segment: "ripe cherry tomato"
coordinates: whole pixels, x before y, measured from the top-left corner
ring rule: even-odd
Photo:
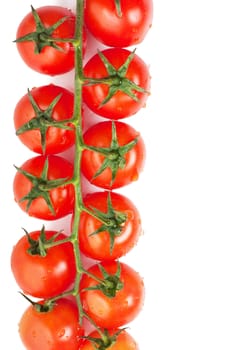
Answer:
[[[15,200],[23,211],[27,212],[29,216],[32,216],[40,219],[49,220],[54,220],[65,216],[69,214],[73,211],[74,199],[74,189],[72,184],[64,185],[59,185],[58,187],[47,190],[45,186],[53,186],[55,181],[59,181],[60,178],[63,183],[65,179],[71,179],[73,175],[73,165],[65,159],[59,156],[53,155],[46,156],[37,156],[26,161],[18,170],[14,178],[13,185],[13,189]]]
[[[143,168],[145,156],[145,147],[141,135],[131,126],[121,122],[117,122],[113,123],[109,121],[98,123],[89,128],[84,134],[84,140],[87,145],[97,147],[110,148],[113,140],[117,142],[119,147],[112,147],[112,151],[108,154],[104,155],[92,149],[87,149],[83,151],[82,155],[81,170],[85,177],[94,185],[107,189],[112,189],[124,186],[138,179],[139,175]],[[128,151],[126,153],[122,154],[123,147],[135,140],[137,140],[136,144]],[[118,164],[119,166],[114,177],[114,171],[110,166],[114,167]],[[106,161],[108,161],[108,165],[102,172],[101,168]],[[114,126],[115,124],[116,136],[116,140],[114,140]]]
[[[138,210],[130,200],[123,195],[112,192],[104,192],[95,192],[87,194],[84,198],[84,205],[97,216],[104,221],[101,221],[84,211],[81,214],[79,229],[79,242],[81,251],[88,257],[98,260],[114,260],[119,258],[124,255],[132,249],[138,240],[141,230],[141,222]]]
[[[153,4],[152,0],[119,0],[120,8],[117,8],[117,0],[92,0],[90,1],[86,1],[85,12],[85,21],[88,29],[97,40],[108,46],[119,47],[125,47],[139,44],[144,38],[152,24]]]
[[[89,276],[87,274],[83,275],[80,285],[80,294],[84,310],[85,310],[98,326],[105,328],[116,328],[127,324],[133,320],[138,314],[140,312],[143,305],[144,295],[144,287],[142,279],[138,273],[125,263],[117,263],[116,261],[111,261],[107,262],[102,262],[101,265],[109,275],[115,275],[120,264],[120,274],[119,278],[122,285],[116,292],[115,296],[108,297],[101,289],[92,289],[100,286],[100,282]],[[96,264],[87,269],[90,273],[100,279],[104,278],[103,274],[98,264]],[[93,288],[90,290],[84,290],[87,288]],[[109,281],[111,282],[114,280],[110,278]]]
[[[19,53],[24,61],[29,67],[38,72],[43,74],[54,75],[66,73],[74,68],[74,50],[73,45],[69,42],[59,42],[59,40],[51,45],[45,45],[45,41],[48,36],[48,29],[52,27],[63,18],[67,17],[63,23],[62,23],[50,33],[51,38],[73,39],[75,31],[75,15],[69,10],[60,6],[44,6],[37,9],[36,10],[44,29],[39,32],[37,36],[40,40],[39,45],[44,47],[40,48],[38,53],[35,52],[36,45],[32,40],[24,41],[16,41]],[[26,15],[21,22],[18,27],[16,36],[16,40],[25,36],[31,33],[36,33],[36,22],[34,16],[35,14],[34,10]],[[86,35],[84,34],[83,42],[84,41],[83,47],[85,48],[86,39]]]
[[[62,298],[56,301],[52,310],[45,312],[39,312],[31,305],[26,309],[21,318],[19,324],[19,332],[22,342],[27,350],[77,350],[82,341],[81,336],[83,336],[84,332],[78,321],[79,319],[79,314],[77,306],[74,302],[68,299]]]
[[[122,330],[116,337],[115,342],[113,339],[112,345],[108,347],[106,347],[106,349],[113,350],[139,350],[138,346],[136,342],[130,334],[124,330]],[[92,346],[94,346],[94,344],[98,345],[98,343],[87,339],[81,345],[79,350],[91,350],[96,349]],[[100,342],[101,337],[98,331],[92,331],[88,336],[92,338],[95,338]],[[108,332],[110,336],[110,338],[120,331],[119,329],[113,329]],[[107,339],[102,343],[104,344],[109,340]]]
[[[67,290],[75,280],[76,272],[75,258],[74,257],[72,244],[69,242],[57,245],[50,248],[45,248],[45,255],[39,255],[38,251],[40,250],[39,243],[39,237],[43,244],[43,236],[41,236],[41,232],[45,233],[46,242],[56,235],[56,231],[34,231],[29,234],[31,240],[38,243],[33,245],[29,243],[29,238],[25,235],[20,239],[14,247],[11,256],[11,267],[15,280],[23,292],[37,298],[51,298]],[[64,234],[60,233],[53,241],[57,241],[67,238]],[[29,248],[31,252],[27,252]]]
[[[22,97],[18,102],[15,108],[14,115],[14,122],[16,131],[21,142],[34,152],[42,154],[54,154],[62,152],[73,146],[75,139],[75,131],[59,127],[59,125],[49,126],[49,123],[55,123],[72,118],[73,114],[74,97],[73,93],[62,87],[51,84],[50,85],[34,88],[27,94]],[[64,125],[70,128],[73,126],[69,123]],[[42,143],[45,144],[42,150]],[[32,124],[33,123],[32,129],[29,130]],[[51,109],[51,104],[54,105]]]
[[[150,86],[150,76],[148,67],[140,57],[126,49],[118,48],[111,48],[101,52],[111,65],[115,68],[116,72],[119,70],[118,77],[114,77],[115,73],[109,74],[105,65],[101,58],[100,53],[93,56],[86,64],[84,68],[84,76],[97,79],[104,78],[111,75],[117,82],[113,81],[114,89],[118,89],[106,103],[102,104],[110,92],[111,87],[108,84],[98,83],[91,85],[84,85],[83,90],[83,99],[86,104],[94,113],[113,120],[121,119],[132,115],[138,112],[145,104],[147,99]],[[130,56],[132,59],[126,71],[121,72],[120,68]],[[134,98],[122,90],[122,86],[126,86],[134,96]],[[144,90],[144,92],[134,90],[138,87]],[[130,86],[134,83],[135,87]]]

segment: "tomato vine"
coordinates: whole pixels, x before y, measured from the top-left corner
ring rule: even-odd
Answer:
[[[18,127],[15,133],[19,136],[28,131],[39,130],[42,147],[35,149],[40,155],[28,161],[20,167],[16,166],[17,172],[14,183],[15,199],[22,209],[31,215],[43,219],[51,220],[72,213],[71,234],[67,237],[60,232],[48,234],[43,225],[41,232],[29,233],[25,230],[24,248],[29,256],[45,259],[54,248],[71,244],[73,252],[70,263],[75,265],[76,274],[73,278],[71,287],[67,288],[67,280],[65,289],[59,293],[37,294],[25,288],[25,282],[20,281],[20,275],[16,268],[15,249],[12,255],[12,270],[23,289],[23,295],[31,304],[20,321],[20,335],[27,349],[46,349],[44,339],[38,346],[35,341],[37,330],[29,325],[37,318],[41,328],[45,318],[50,314],[59,315],[61,305],[67,311],[67,315],[77,316],[78,333],[73,332],[69,349],[85,349],[87,342],[92,343],[95,349],[108,349],[120,339],[131,339],[124,329],[118,328],[132,321],[143,307],[144,289],[142,278],[130,267],[116,259],[127,253],[134,245],[139,237],[141,226],[139,213],[132,203],[125,198],[117,195],[111,190],[125,185],[137,179],[143,167],[145,155],[144,143],[139,133],[127,124],[114,120],[132,115],[142,106],[141,99],[145,101],[149,91],[149,72],[147,82],[142,85],[126,75],[135,58],[135,53],[124,49],[117,49],[119,54],[124,56],[124,60],[119,61],[116,66],[110,60],[112,56],[99,51],[97,57],[105,67],[108,75],[95,77],[86,73],[83,63],[85,41],[84,10],[84,0],[77,0],[74,32],[71,37],[53,37],[54,32],[67,21],[68,14],[46,27],[40,17],[44,10],[38,11],[32,7],[32,18],[35,22],[35,31],[18,37],[16,41],[20,53],[23,54],[21,46],[31,41],[35,43],[34,54],[39,56],[48,47],[64,54],[64,45],[72,46],[74,62],[74,93],[72,117],[54,120],[53,112],[63,95],[58,93],[43,109],[33,97],[34,92],[28,91],[27,98],[31,104],[35,116]],[[114,96],[120,93],[139,106],[127,114],[109,116],[110,121],[99,123],[83,133],[83,90],[99,84],[108,90],[97,108],[107,105]],[[70,167],[62,159],[47,148],[46,138],[49,128],[58,128],[74,132],[75,155],[71,174],[50,175],[51,162],[59,162],[60,169]],[[89,216],[88,220],[96,220],[98,224],[93,231],[88,233],[88,239],[98,240],[101,234],[108,232],[108,253],[92,255],[91,248],[89,251],[90,257],[101,261],[86,270],[81,257],[80,225],[85,215]],[[103,193],[95,198],[99,198],[95,205],[87,205],[87,200],[83,198],[81,179],[83,173],[91,184],[109,190],[104,199],[99,200]],[[114,253],[115,243],[128,224],[134,227],[134,234],[125,247]],[[71,187],[73,189],[64,201],[65,210],[60,212],[55,203],[53,191],[64,191]],[[97,332],[86,336],[81,330],[85,317]],[[124,7],[121,1],[112,1],[118,17],[123,17]],[[47,206],[46,211],[38,215],[33,208],[34,202],[40,200],[39,205]],[[32,301],[27,293],[34,297],[42,297],[41,301]],[[133,169],[129,169],[133,158],[136,163]],[[104,310],[101,304],[107,304],[110,311]],[[54,340],[54,348],[59,345],[59,340]],[[75,307],[71,301],[70,297],[75,299]],[[51,75],[58,74],[53,68]],[[27,188],[25,193],[19,187]],[[23,180],[28,182],[22,187]],[[136,342],[132,349],[137,349]],[[91,169],[96,160],[97,164]],[[65,327],[62,323],[59,327]]]

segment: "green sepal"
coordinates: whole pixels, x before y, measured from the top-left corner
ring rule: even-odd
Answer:
[[[32,130],[39,130],[41,135],[41,143],[43,154],[45,154],[46,150],[46,133],[48,128],[52,126],[54,127],[61,128],[67,130],[73,130],[73,128],[64,124],[68,122],[68,120],[63,120],[65,121],[59,122],[55,121],[52,117],[53,110],[56,105],[60,99],[62,95],[63,94],[60,94],[54,98],[54,99],[47,108],[48,109],[44,110],[40,109],[38,105],[34,99],[30,91],[28,89],[28,96],[35,113],[35,117],[30,120],[24,124],[19,128],[15,131],[17,136],[22,134],[25,132]]]
[[[124,286],[122,281],[120,280],[121,268],[120,264],[121,263],[117,262],[117,270],[115,274],[108,274],[108,273],[101,264],[98,265],[103,277],[103,279],[101,282],[94,286],[83,289],[86,291],[91,290],[99,290],[105,295],[110,298],[114,298],[115,297],[117,292],[121,290]]]
[[[120,329],[112,335],[109,334],[109,330],[107,329],[103,329],[105,330],[101,331],[101,336],[100,338],[96,337],[87,336],[83,336],[81,337],[90,341],[94,347],[95,350],[105,350],[109,349],[115,344],[120,333],[121,333],[127,328],[123,328],[121,329]]]
[[[85,147],[88,149],[97,152],[105,156],[105,158],[101,166],[95,174],[93,178],[94,179],[102,173],[106,168],[110,168],[112,173],[111,185],[112,185],[116,177],[118,169],[123,169],[125,166],[126,161],[125,160],[125,154],[129,152],[136,144],[138,141],[138,137],[131,141],[125,145],[121,146],[119,146],[117,137],[116,130],[115,122],[113,120],[112,125],[112,138],[110,147],[97,147],[89,145]]]
[[[129,66],[134,57],[136,49],[134,49],[127,58],[120,68],[116,69],[108,60],[101,50],[97,52],[106,69],[109,75],[113,79],[109,79],[108,86],[109,84],[109,90],[107,95],[100,104],[98,108],[100,108],[104,105],[119,91],[123,92],[137,102],[139,100],[134,92],[137,91],[143,93],[149,93],[146,90],[127,78],[126,79],[126,74]]]
[[[32,300],[27,296],[24,293],[20,292],[19,292],[35,309],[37,312],[41,313],[45,313],[51,311],[55,305],[55,301],[44,301],[44,303],[41,303],[35,302]]]
[[[43,224],[41,231],[40,229],[40,234],[37,240],[33,239],[27,231],[23,228],[28,240],[28,242],[30,246],[27,250],[27,252],[31,255],[38,255],[42,257],[45,257],[47,254],[47,250],[46,245],[51,245],[51,243],[53,243],[57,237],[61,232],[61,231],[56,232],[50,239],[47,239],[45,233],[45,228]]]
[[[40,18],[36,10],[31,6],[32,15],[33,15],[36,26],[36,30],[37,31],[26,34],[26,35],[16,39],[14,42],[18,43],[23,42],[33,41],[35,44],[35,48],[34,52],[35,54],[39,54],[42,50],[44,47],[49,46],[60,51],[64,51],[61,47],[56,44],[54,40],[52,40],[51,41],[53,32],[63,23],[67,20],[68,17],[66,16],[62,18],[50,27],[45,27]],[[59,38],[57,38],[56,41],[59,42]]]
[[[20,202],[27,201],[26,210],[27,211],[28,211],[33,201],[34,200],[39,197],[42,197],[45,201],[48,206],[49,209],[54,216],[56,214],[55,213],[50,196],[49,191],[50,190],[61,186],[64,185],[67,178],[62,178],[54,180],[49,180],[47,179],[48,169],[48,158],[46,158],[42,172],[41,177],[38,177],[16,166],[15,165],[16,170],[26,177],[32,183],[32,187],[30,191],[23,197],[18,201]]]
[[[121,233],[125,223],[127,219],[127,215],[125,213],[114,210],[111,199],[111,195],[109,191],[108,193],[107,202],[107,212],[105,213],[101,211],[94,207],[90,207],[95,215],[95,217],[100,218],[98,219],[104,223],[95,231],[90,234],[90,236],[92,236],[100,233],[105,231],[109,233],[110,241],[110,251],[111,255],[114,247],[114,245],[115,237],[119,236]]]
[[[122,16],[121,4],[121,0],[114,0],[116,9],[117,16],[121,18]]]

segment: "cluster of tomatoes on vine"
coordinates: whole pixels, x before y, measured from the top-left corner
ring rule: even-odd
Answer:
[[[61,6],[46,6],[31,10],[24,18],[18,27],[16,42],[19,53],[26,64],[39,73],[52,76],[66,73],[75,68],[75,88],[73,92],[62,86],[51,84],[30,89],[16,104],[14,118],[16,133],[22,143],[37,155],[16,168],[13,186],[15,200],[22,210],[32,217],[50,221],[71,215],[71,234],[46,229],[44,225],[38,230],[24,234],[13,248],[11,259],[12,272],[24,296],[31,303],[19,321],[19,332],[23,343],[28,350],[89,350],[93,349],[138,350],[138,345],[124,327],[136,318],[143,305],[144,289],[142,279],[134,269],[119,260],[135,246],[141,233],[140,213],[130,199],[114,191],[137,180],[144,164],[145,148],[141,134],[128,124],[119,120],[135,115],[145,104],[150,90],[150,78],[148,67],[136,53],[126,48],[141,43],[150,27],[152,19],[152,0],[115,0],[110,1],[102,0],[83,1],[77,0],[77,14]],[[98,51],[83,65],[83,61],[77,63],[77,58],[85,56],[88,32],[107,48]],[[103,119],[82,132],[83,109],[82,102],[96,115]],[[85,177],[95,190],[82,196],[81,176]],[[75,145],[74,163],[67,160],[62,154]],[[80,254],[94,260],[92,266],[85,270]],[[89,322],[90,333],[86,334],[83,319]],[[83,13],[80,17],[78,9]]]

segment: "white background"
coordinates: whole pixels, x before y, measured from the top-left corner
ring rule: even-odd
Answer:
[[[154,17],[153,26],[143,43],[138,47],[137,52],[150,67],[152,78],[152,93],[146,108],[127,121],[141,131],[147,147],[147,158],[144,171],[137,182],[120,191],[132,199],[140,211],[143,220],[144,234],[135,249],[124,259],[144,277],[146,286],[146,297],[144,309],[128,330],[137,340],[141,349],[164,350],[233,350],[233,344],[233,214],[233,73],[233,0],[155,0],[154,5]],[[25,66],[21,60],[13,43],[17,27],[22,18],[29,12],[31,4],[35,7],[53,3],[74,7],[74,1],[11,0],[1,4],[0,18],[1,47],[0,144],[1,160],[0,185],[1,229],[0,242],[1,310],[0,314],[1,342],[5,349],[24,350],[17,332],[17,323],[27,304],[19,294],[10,269],[10,255],[13,246],[22,234],[21,228],[36,229],[41,227],[41,222],[28,218],[13,201],[12,183],[15,172],[13,164],[19,166],[34,154],[21,145],[14,133],[13,112],[16,103],[26,92],[27,88],[43,85],[51,81],[72,86],[72,81],[66,77],[50,78],[37,74]]]

